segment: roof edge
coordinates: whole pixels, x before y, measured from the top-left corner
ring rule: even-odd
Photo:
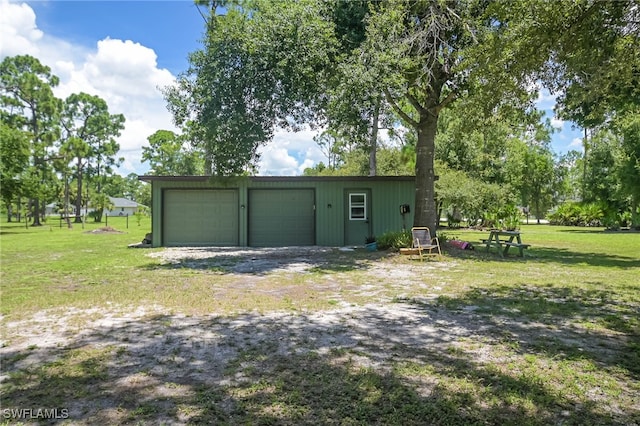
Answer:
[[[255,182],[286,182],[323,181],[414,181],[416,176],[249,176],[227,177],[203,176],[167,176],[141,175],[137,178],[144,182],[165,181],[190,182],[218,182],[223,181],[230,182],[236,180],[249,180]]]

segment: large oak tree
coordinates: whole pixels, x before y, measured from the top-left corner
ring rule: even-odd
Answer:
[[[573,34],[588,36],[590,31],[611,29],[618,21],[592,19],[595,10],[629,10],[628,4],[622,8],[594,6],[595,2],[563,2],[529,1],[491,2],[476,0],[397,0],[350,5],[338,0],[327,2],[304,0],[296,2],[256,1],[211,3],[203,50],[194,53],[191,58],[192,68],[183,76],[177,89],[168,90],[170,104],[178,121],[193,120],[201,131],[214,174],[245,173],[257,160],[257,146],[269,141],[276,126],[295,128],[304,123],[330,126],[344,117],[342,129],[356,126],[358,122],[376,126],[377,107],[390,107],[417,136],[415,169],[416,183],[414,225],[437,226],[434,180],[435,138],[441,111],[459,99],[472,99],[482,113],[465,118],[472,122],[487,121],[502,110],[525,111],[533,107],[534,93],[541,81],[558,90],[566,88],[575,65],[571,63],[571,51],[577,48],[564,41]]]

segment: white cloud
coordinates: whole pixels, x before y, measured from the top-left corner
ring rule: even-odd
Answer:
[[[69,72],[69,65],[75,63],[86,54],[86,50],[83,46],[73,45],[66,41],[49,36],[37,27],[35,12],[27,3],[13,3],[6,0],[0,0],[0,59],[8,56],[23,55],[30,55],[39,59],[41,63],[51,67],[53,73],[62,79],[64,72]]]
[[[37,42],[42,39],[43,33],[36,27],[36,17],[34,11],[26,4],[18,4],[10,3],[5,0],[0,0],[0,58],[22,54],[38,55],[38,51]]]
[[[582,151],[583,147],[582,138],[574,138],[570,144],[569,143],[569,148],[574,149],[581,151]]]
[[[60,83],[54,90],[55,95],[63,99],[73,93],[84,92],[102,97],[107,103],[111,114],[122,114],[126,117],[125,128],[117,140],[122,150],[117,154],[126,158],[119,171],[125,175],[132,172],[142,173],[149,168],[141,164],[141,149],[149,135],[160,129],[176,130],[159,88],[169,85],[174,81],[174,76],[167,70],[157,68],[157,55],[153,50],[130,40],[105,39],[97,41],[95,48],[89,49],[44,34],[36,25],[36,16],[32,8],[26,4],[9,3],[5,0],[0,0],[0,59],[9,56],[29,54],[38,58],[42,63],[51,67],[53,73],[60,78]]]
[[[556,128],[557,129],[562,130],[564,126],[565,121],[554,116],[550,121],[552,127]]]
[[[173,125],[171,116],[159,88],[172,84],[175,78],[168,70],[158,68],[156,51],[131,40],[121,40],[109,37],[97,41],[94,47],[79,46],[51,36],[38,29],[35,11],[27,3],[11,3],[6,0],[0,0],[0,59],[9,56],[29,54],[38,58],[42,63],[51,67],[53,73],[60,78],[60,85],[54,89],[55,95],[63,99],[73,93],[84,92],[102,97],[107,103],[111,114],[122,114],[126,117],[125,128],[118,140],[121,150],[117,155],[126,158],[118,171],[124,175],[133,172],[142,174],[148,171],[148,166],[141,163],[142,146],[147,144],[147,137],[160,129],[177,130]],[[307,129],[299,132],[277,131],[272,142],[260,149],[261,159],[259,166],[259,174],[270,175],[299,175],[306,169],[326,159],[312,137],[319,132]]]
[[[538,96],[535,102],[538,108],[544,110],[551,110],[555,107],[556,101],[556,95],[552,94],[546,89],[544,88],[538,91]]]
[[[294,157],[290,155],[287,149],[273,144],[264,146],[260,152],[261,156],[261,160],[259,168],[260,174],[265,175],[291,176],[297,174],[298,168],[298,162]]]
[[[120,154],[128,159],[125,164],[140,165],[141,147],[146,143],[147,137],[162,128],[176,131],[162,95],[158,88],[165,87],[173,82],[174,78],[169,71],[157,68],[156,55],[154,51],[137,43],[112,39],[98,41],[96,51],[88,54],[80,64],[65,63],[62,75],[68,76],[55,91],[58,96],[65,97],[72,93],[83,92],[99,96],[107,101],[111,114],[122,114],[126,117],[125,128],[118,140],[121,150]]]
[[[285,176],[302,174],[305,168],[312,167],[321,161],[326,163],[326,159],[313,138],[313,137],[321,131],[307,129],[297,132],[289,132],[281,130],[276,132],[271,143],[259,149],[261,160],[258,169],[259,175],[278,175]]]
[[[151,99],[161,97],[158,91],[158,87],[163,87],[172,83],[175,79],[167,69],[157,69],[157,56],[153,50],[128,40],[124,41],[108,38],[97,42],[97,52],[88,55],[81,71],[84,76],[100,91],[121,99]]]

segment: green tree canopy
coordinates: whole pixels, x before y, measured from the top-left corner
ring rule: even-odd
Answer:
[[[225,15],[216,15],[217,2],[212,2],[203,49],[190,55],[190,68],[179,78],[178,85],[166,89],[165,94],[176,122],[181,128],[191,121],[195,121],[193,142],[205,152],[207,172],[217,175],[236,175],[254,171],[258,159],[257,148],[272,139],[275,127],[295,129],[301,124],[316,122],[317,105],[323,101],[316,88],[322,86],[324,71],[331,69],[327,65],[334,49],[330,44],[331,24],[321,18],[323,3],[305,0],[293,3],[261,1],[241,3],[243,7],[227,2]]]
[[[159,130],[147,138],[149,145],[148,147],[143,147],[142,162],[148,162],[151,169],[150,174],[157,175],[195,175],[204,173],[204,163],[203,156],[197,151],[188,149],[183,137],[176,135],[174,132],[166,130]]]
[[[7,209],[8,221],[12,221],[12,203],[14,198],[22,194],[22,182],[20,176],[25,172],[29,165],[29,142],[25,133],[9,125],[3,119],[0,123],[0,195],[4,201]]]
[[[253,171],[259,145],[270,141],[276,126],[293,129],[306,123],[343,133],[375,152],[380,118],[394,119],[390,110],[415,132],[415,172],[416,178],[415,225],[437,226],[434,162],[439,120],[443,110],[460,101],[468,107],[461,126],[473,129],[485,156],[479,163],[484,170],[494,171],[490,163],[500,161],[501,144],[495,144],[494,130],[500,136],[513,129],[500,128],[494,117],[510,117],[508,123],[531,123],[536,88],[542,80],[550,89],[565,90],[590,66],[584,41],[596,30],[594,47],[614,39],[619,46],[592,61],[602,70],[607,58],[616,60],[617,68],[625,77],[624,88],[616,92],[634,94],[634,66],[623,63],[622,47],[635,41],[637,8],[630,1],[618,6],[609,2],[535,1],[485,2],[480,0],[359,2],[304,0],[297,2],[276,2],[257,0],[246,2],[203,2],[211,7],[203,50],[191,54],[191,67],[181,78],[177,87],[167,90],[167,99],[179,125],[193,121],[198,143],[206,153],[207,169],[216,174],[240,174]],[[456,161],[470,162],[476,154],[460,145],[446,153],[462,154]],[[485,179],[499,183],[505,176],[488,174]],[[588,72],[582,81],[597,84],[598,79]],[[225,7],[225,15],[218,15],[220,5]],[[369,169],[376,169],[372,158]]]
[[[100,161],[109,164],[114,164],[113,159],[119,148],[114,139],[124,127],[125,117],[120,114],[113,115],[109,113],[107,102],[97,96],[93,96],[85,93],[71,94],[65,101],[61,121],[63,129],[63,140],[59,152],[65,156],[69,156],[74,160],[73,171],[77,186],[76,191],[76,215],[75,222],[82,222],[81,214],[84,177],[93,161],[95,165],[93,169],[99,173],[100,169],[98,165]]]
[[[62,102],[54,96],[52,88],[59,84],[59,79],[51,73],[50,68],[40,63],[38,59],[28,55],[7,57],[0,64],[0,112],[3,122],[8,123],[13,129],[23,132],[29,143],[29,166],[22,175],[22,189],[27,196],[34,200],[33,208],[33,226],[41,226],[42,203],[47,191],[47,178],[51,176],[50,149],[59,136],[59,116],[61,109]]]

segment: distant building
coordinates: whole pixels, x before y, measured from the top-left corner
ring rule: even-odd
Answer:
[[[111,205],[111,209],[105,209],[103,213],[109,216],[129,216],[133,215],[141,208],[147,207],[134,201],[125,198],[109,197]],[[61,203],[56,202],[45,205],[45,215],[61,215]],[[94,207],[90,206],[81,208],[81,216],[85,216],[94,211]],[[69,203],[68,211],[71,216],[75,216],[75,206]]]
[[[142,205],[134,201],[124,198],[109,197],[110,203],[112,204],[111,209],[105,209],[103,214],[110,216],[130,216],[135,214]]]
[[[54,202],[53,203],[47,204],[45,207],[45,214],[46,216],[55,215],[59,215],[63,213],[62,203]],[[68,204],[67,212],[71,215],[75,214],[75,206]]]

